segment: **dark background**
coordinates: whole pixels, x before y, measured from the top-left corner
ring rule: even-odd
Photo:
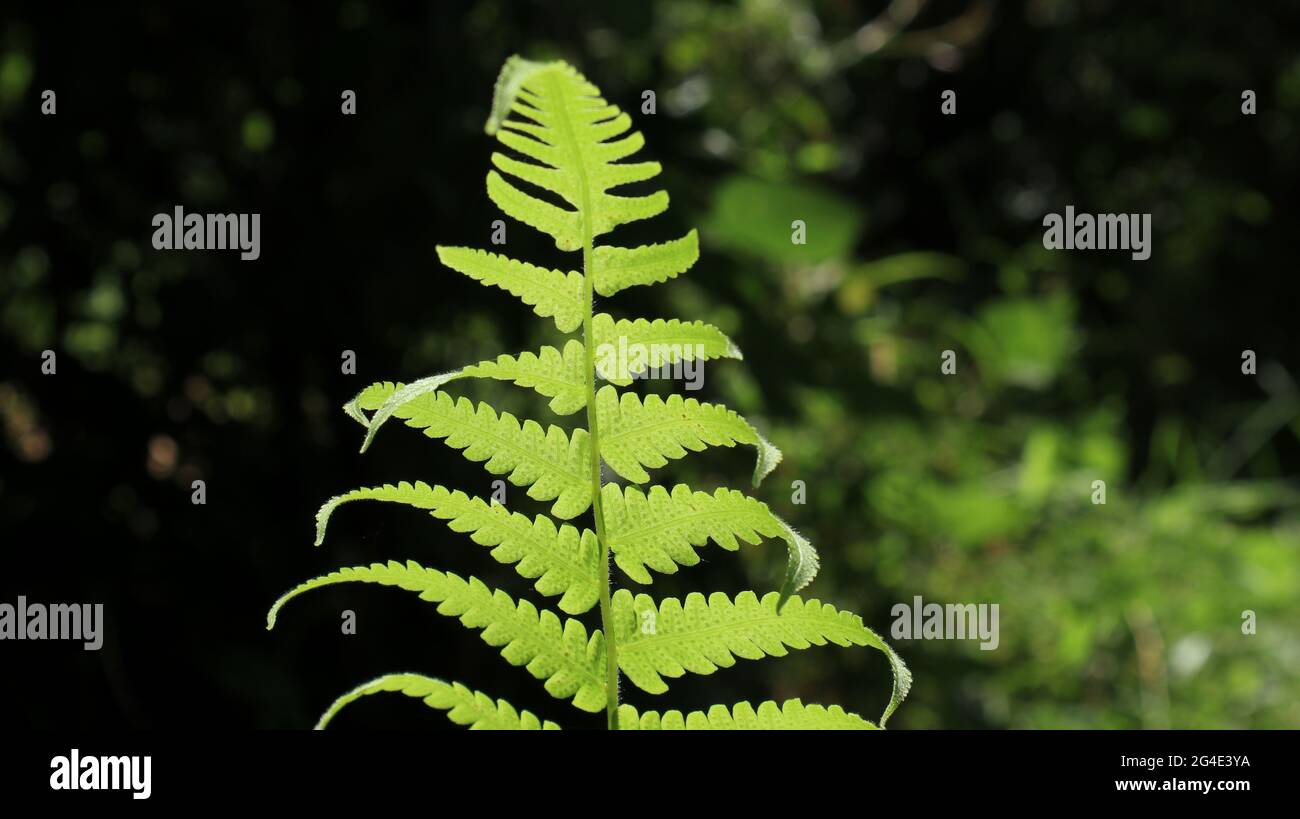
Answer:
[[[438,266],[435,244],[486,246],[495,211],[482,186],[493,144],[482,132],[497,70],[509,54],[566,58],[633,115],[674,203],[667,215],[619,236],[663,240],[700,227],[702,260],[676,282],[609,301],[615,315],[705,319],[727,330],[747,359],[707,366],[705,398],[724,401],[761,425],[787,460],[757,494],[819,545],[824,570],[809,592],[856,612],[886,637],[896,601],[999,602],[1003,645],[895,641],[917,681],[891,727],[1300,727],[1300,500],[1300,391],[1295,384],[1300,6],[1294,3],[930,2],[652,3],[225,4],[186,10],[156,1],[119,8],[7,4],[0,37],[0,602],[104,602],[108,616],[104,650],[84,653],[75,643],[0,643],[1,725],[41,727],[307,727],[339,692],[386,671],[416,671],[466,683],[573,728],[602,723],[555,700],[461,627],[403,591],[351,585],[314,593],[287,609],[274,633],[263,630],[266,607],[289,586],[338,566],[409,557],[528,596],[528,585],[462,536],[410,509],[360,503],[339,513],[323,548],[311,548],[313,513],[327,497],[357,486],[420,479],[486,496],[492,478],[441,445],[394,426],[362,457],[360,429],[337,408],[370,381],[405,380],[555,341],[555,330],[514,300]],[[638,707],[683,708],[796,696],[876,716],[888,696],[888,668],[877,653],[822,648],[676,682],[662,702],[633,691]],[[1152,213],[1153,255],[1043,251],[1041,217],[1073,203],[1079,211]],[[150,218],[180,203],[193,212],[260,212],[263,254],[154,251]],[[701,566],[655,581],[654,595],[773,586],[784,551],[771,543],[736,555],[707,546]],[[659,480],[745,488],[746,455],[716,450],[675,463]],[[443,717],[399,698],[375,698],[344,713],[335,724],[443,728]],[[527,392],[474,383],[457,392],[551,423],[545,404]],[[512,222],[511,255],[558,266],[553,246]],[[938,375],[942,350],[958,351],[958,376]],[[793,218],[810,225],[808,246],[788,243]],[[958,91],[957,116],[938,113],[943,89]],[[341,610],[357,612],[359,634],[339,634]],[[340,115],[341,90],[357,92],[358,115]],[[40,375],[42,350],[58,352],[58,374]],[[57,91],[57,115],[40,115],[40,92]],[[340,374],[341,351],[356,351],[359,374]],[[190,504],[190,481],[207,482],[207,505]],[[1107,480],[1107,505],[1089,503],[1094,479]],[[1258,115],[1241,114],[1242,90],[1257,92]],[[645,89],[657,92],[657,114],[638,114]],[[1240,633],[1245,609],[1258,613],[1258,634]],[[1258,355],[1258,375],[1241,374],[1244,349]],[[514,490],[509,504],[528,514],[541,509]],[[793,480],[807,483],[807,505],[791,504]]]

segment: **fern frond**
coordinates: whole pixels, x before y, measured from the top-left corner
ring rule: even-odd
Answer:
[[[652,285],[664,282],[685,272],[697,261],[699,253],[697,231],[691,230],[687,235],[677,240],[631,248],[600,246],[593,249],[591,274],[595,291],[602,296],[610,296],[626,288],[639,285]]]
[[[584,287],[582,274],[574,271],[566,273],[556,270],[550,270],[498,254],[473,248],[439,246],[436,251],[443,264],[486,285],[499,287],[514,295],[533,308],[536,315],[552,318],[560,332],[570,333],[581,325],[584,311]]]
[[[525,162],[496,152],[491,159],[496,168],[487,177],[488,196],[508,215],[552,236],[560,250],[579,250],[586,242],[623,224],[655,216],[667,209],[668,195],[661,190],[646,196],[622,196],[609,193],[611,188],[656,177],[661,167],[655,162],[614,164],[640,150],[645,141],[638,132],[630,132],[631,118],[601,98],[598,89],[567,64],[522,62],[507,63],[498,82],[498,92],[487,128],[504,145],[534,162]],[[573,209],[565,209],[521,190],[501,176],[505,173],[557,196]]]
[[[268,630],[285,602],[306,591],[338,583],[367,582],[409,589],[472,628],[514,665],[526,667],[553,694],[588,712],[606,711],[610,729],[874,728],[871,723],[836,706],[804,705],[798,700],[643,714],[618,702],[618,672],[649,693],[662,693],[669,679],[735,665],[736,657],[755,659],[828,643],[874,647],[887,655],[894,674],[893,694],[879,722],[881,728],[911,688],[911,674],[895,653],[856,615],[792,595],[815,576],[819,560],[811,544],[761,502],[730,489],[696,493],[687,486],[638,488],[602,484],[601,460],[628,482],[645,484],[650,470],[709,446],[754,445],[757,454],[752,483],[758,485],[783,457],[748,421],[728,408],[674,395],[665,398],[618,393],[652,369],[743,355],[720,329],[698,321],[622,319],[592,312],[592,298],[668,281],[687,271],[699,259],[699,234],[636,247],[597,245],[595,239],[627,223],[656,216],[668,207],[668,194],[619,195],[612,190],[658,176],[657,161],[627,161],[646,144],[629,117],[570,65],[510,58],[501,71],[485,130],[501,144],[486,178],[487,195],[507,215],[550,235],[560,251],[583,251],[582,272],[549,269],[484,250],[438,246],[439,261],[452,269],[513,294],[567,335],[584,325],[581,340],[489,360],[406,384],[383,382],[364,388],[343,410],[366,428],[363,452],[386,422],[396,417],[508,479],[535,500],[552,502],[551,515],[564,521],[593,509],[596,532],[508,511],[503,505],[422,483],[366,487],[332,498],[318,512],[318,545],[335,508],[357,499],[401,503],[428,511],[483,546],[572,615],[589,611],[602,601],[600,631],[490,589],[478,580],[397,561],[345,568],[304,582],[281,597],[268,612]],[[730,551],[765,538],[782,538],[789,548],[786,575],[779,593],[691,594],[682,602],[610,590],[609,555],[637,583],[700,562],[697,550],[711,540]],[[320,719],[322,727],[346,705],[370,694],[397,691],[449,712],[451,720],[475,728],[558,728],[462,685],[413,674],[381,676],[341,696]],[[446,384],[470,376],[511,382],[545,395],[560,416],[586,409],[586,425],[569,433],[443,393]],[[596,391],[595,377],[610,382]]]
[[[503,699],[494,700],[482,692],[474,691],[459,683],[448,683],[438,679],[411,673],[385,675],[358,686],[335,700],[321,716],[315,728],[321,731],[346,706],[365,696],[386,692],[399,693],[421,700],[430,707],[447,712],[446,716],[455,724],[467,727],[471,730],[559,730],[560,726],[549,720],[543,722],[527,710],[519,711]]]
[[[815,704],[805,705],[798,699],[788,699],[781,706],[771,700],[761,703],[756,710],[747,702],[738,703],[729,710],[723,705],[712,706],[707,712],[696,711],[684,714],[674,709],[663,713],[649,711],[640,713],[631,705],[620,705],[618,712],[619,729],[624,730],[875,730],[877,726],[858,715],[844,711],[838,704],[827,707]]]
[[[619,394],[613,386],[604,386],[596,394],[596,410],[601,432],[600,455],[613,471],[633,483],[646,483],[650,477],[643,467],[660,468],[670,460],[685,457],[688,451],[701,451],[708,446],[733,446],[738,443],[755,446],[757,453],[753,482],[756,487],[782,459],[781,452],[764,438],[742,417],[722,405],[704,403],[672,393],[666,400],[656,395],[647,395],[644,400],[632,392]]]
[[[322,544],[331,514],[342,504],[360,500],[400,503],[428,511],[435,517],[447,521],[452,531],[469,534],[476,544],[493,547],[491,556],[503,564],[514,564],[516,572],[523,577],[536,580],[536,591],[546,596],[563,595],[557,604],[563,612],[575,615],[588,611],[598,602],[601,565],[599,543],[594,532],[585,529],[580,533],[575,527],[566,524],[558,528],[549,518],[539,514],[531,521],[520,513],[511,512],[499,503],[488,504],[480,498],[472,498],[462,492],[418,482],[402,484],[360,488],[332,498],[317,513],[316,545]]]
[[[593,316],[593,331],[597,374],[612,384],[623,386],[631,384],[635,376],[653,366],[663,366],[696,359],[709,360],[721,358],[743,359],[742,353],[730,339],[714,326],[698,321],[693,322],[659,319],[614,320],[610,315],[602,313]]]
[[[566,520],[585,512],[591,505],[593,491],[588,471],[589,443],[588,432],[582,428],[574,430],[571,437],[554,424],[544,431],[536,421],[526,420],[522,425],[509,413],[498,414],[484,402],[476,407],[466,398],[455,400],[445,393],[419,395],[394,410],[395,417],[402,418],[408,426],[423,430],[428,437],[444,439],[448,446],[462,450],[467,459],[483,464],[492,475],[505,475],[514,486],[528,487],[527,496],[540,501],[555,500],[551,514]]]
[[[539,353],[524,352],[515,357],[503,354],[493,361],[486,361],[465,368],[462,373],[467,376],[483,377],[514,382],[520,386],[530,388],[551,399],[549,406],[558,415],[572,414],[586,406],[585,379],[585,351],[582,343],[571,339],[566,343],[563,353],[550,346],[543,347]]]
[[[514,601],[503,591],[491,589],[475,578],[463,579],[457,575],[424,567],[413,561],[403,563],[392,561],[368,566],[346,567],[307,581],[281,596],[267,614],[267,629],[273,629],[280,609],[290,600],[310,590],[346,582],[374,583],[417,592],[422,600],[438,603],[437,613],[458,618],[465,627],[483,630],[480,636],[489,645],[502,648],[501,655],[513,666],[524,666],[532,676],[541,680],[549,694],[563,700],[572,697],[573,704],[584,711],[597,712],[605,707],[604,635],[597,629],[589,637],[582,623],[574,619],[562,620],[551,611],[537,608],[526,600]]]
[[[678,566],[692,566],[700,561],[695,550],[711,539],[725,550],[736,551],[740,543],[757,544],[765,537],[781,537],[788,543],[789,558],[782,594],[793,593],[807,585],[817,573],[818,558],[811,544],[773,514],[764,503],[735,490],[720,488],[713,493],[694,492],[684,484],[675,485],[670,492],[661,486],[652,486],[647,494],[634,486],[621,487],[606,483],[602,492],[606,531],[610,548],[619,567],[636,582],[649,583],[653,580],[646,567],[665,574],[675,573]]]
[[[682,604],[675,598],[666,598],[658,604],[648,595],[619,590],[612,599],[614,626],[617,637],[619,666],[634,684],[653,695],[664,692],[668,687],[661,677],[677,678],[688,672],[706,674],[734,665],[736,656],[747,659],[786,655],[788,648],[802,649],[831,642],[843,646],[872,644],[873,636],[858,616],[813,599],[790,598],[779,607],[780,595],[771,591],[760,600],[751,590],[740,593],[734,601],[719,591],[706,598],[701,593],[690,593]]]

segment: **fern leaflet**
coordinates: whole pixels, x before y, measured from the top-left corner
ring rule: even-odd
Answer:
[[[658,319],[652,322],[642,319],[631,321],[625,319],[615,320],[606,313],[593,316],[593,332],[596,347],[595,358],[597,371],[601,378],[619,386],[629,386],[635,377],[653,367],[663,367],[685,361],[700,359],[707,360],[723,358],[744,359],[740,349],[717,328],[705,323]]]
[[[551,513],[562,519],[570,519],[587,510],[591,505],[593,490],[586,476],[588,453],[588,433],[582,429],[575,430],[571,437],[556,425],[544,430],[536,421],[526,420],[522,425],[509,413],[498,414],[484,402],[475,407],[468,399],[455,400],[448,393],[422,394],[395,410],[395,416],[404,419],[408,427],[422,429],[429,437],[445,439],[448,446],[462,450],[467,459],[481,463],[493,475],[505,475],[513,485],[528,488],[527,496],[540,501],[555,500]]]
[[[611,386],[605,386],[596,395],[596,411],[603,430],[607,430],[601,441],[600,456],[622,478],[638,483],[650,481],[644,467],[657,468],[667,465],[668,459],[684,458],[688,451],[701,451],[710,445],[733,447],[736,443],[754,445],[758,453],[752,480],[755,486],[780,463],[781,453],[735,412],[720,405],[703,403],[674,394],[665,400],[656,395],[646,396],[644,400],[631,392],[620,394]]]
[[[652,486],[647,494],[632,486],[622,488],[609,483],[602,489],[610,548],[618,566],[634,580],[641,583],[653,582],[647,567],[664,574],[676,573],[678,566],[692,566],[700,561],[695,549],[711,540],[725,549],[736,551],[740,542],[756,544],[764,537],[781,537],[787,541],[790,557],[783,592],[792,593],[807,585],[816,573],[819,558],[811,544],[773,514],[765,504],[738,491],[720,488],[713,493],[695,492],[682,483],[673,487],[671,494],[662,486]]]
[[[324,729],[343,707],[365,696],[387,692],[399,693],[423,700],[426,705],[447,712],[448,720],[472,730],[558,730],[559,726],[548,720],[543,722],[527,710],[519,711],[504,700],[495,700],[481,692],[473,691],[459,683],[451,683],[418,674],[405,673],[386,675],[361,685],[338,698],[323,714],[316,725],[317,730]]]
[[[592,258],[593,287],[600,296],[610,296],[629,287],[662,283],[688,270],[698,260],[698,233],[693,230],[682,238],[662,243],[629,248],[603,246],[594,248]]]
[[[487,285],[497,286],[518,297],[531,307],[538,316],[552,318],[559,330],[566,333],[575,330],[581,324],[583,312],[583,274],[571,271],[566,274],[557,270],[548,270],[487,251],[456,247],[439,247],[437,251],[440,260],[447,266]]]
[[[372,500],[399,503],[430,511],[434,517],[445,520],[453,531],[470,534],[474,543],[494,547],[490,555],[500,562],[513,565],[522,578],[537,579],[535,587],[543,596],[563,595],[557,605],[568,614],[581,614],[595,605],[599,595],[600,552],[595,533],[565,524],[559,528],[548,518],[539,514],[531,521],[524,515],[511,512],[498,503],[489,504],[479,498],[471,498],[464,493],[418,482],[404,483],[356,489],[331,499],[317,513],[316,545],[322,544],[330,516],[342,504],[359,500]]]
[[[804,705],[799,699],[791,699],[779,706],[773,701],[762,702],[757,709],[743,701],[730,709],[717,704],[705,712],[695,711],[683,715],[681,711],[672,710],[661,714],[651,711],[639,712],[631,705],[621,705],[619,711],[619,728],[625,730],[873,730],[878,726],[857,715],[845,711],[839,706]]]
[[[394,561],[346,568],[306,581],[278,598],[267,615],[267,630],[274,628],[280,609],[290,600],[310,590],[347,582],[373,583],[418,592],[421,599],[437,603],[438,614],[456,617],[467,627],[482,630],[481,638],[491,646],[502,647],[501,655],[512,665],[525,667],[532,676],[544,682],[547,692],[560,699],[572,698],[576,708],[596,712],[605,707],[604,652],[603,634],[598,630],[588,637],[585,627],[576,619],[560,620],[553,612],[537,609],[526,600],[515,602],[505,592],[491,589],[475,578],[463,579],[454,574],[426,568],[410,560],[404,564]]]

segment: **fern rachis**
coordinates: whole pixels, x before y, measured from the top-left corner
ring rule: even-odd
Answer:
[[[394,418],[452,447],[552,507],[531,519],[504,506],[417,481],[351,490],[328,501],[317,514],[317,545],[337,507],[360,499],[397,503],[423,510],[484,547],[555,602],[565,617],[471,579],[406,561],[344,568],[301,584],[278,599],[268,615],[269,629],[285,603],[308,590],[346,582],[374,583],[412,591],[475,630],[513,665],[523,666],[554,695],[587,712],[604,711],[610,729],[874,728],[875,724],[843,709],[799,702],[718,705],[699,713],[640,711],[618,700],[619,674],[650,695],[665,692],[669,680],[817,645],[869,646],[884,652],[894,672],[893,692],[879,723],[882,728],[910,687],[910,673],[893,651],[855,615],[794,594],[813,580],[819,562],[813,546],[758,500],[724,487],[711,493],[649,484],[651,470],[711,446],[752,445],[756,450],[755,487],[780,461],[780,452],[740,415],[720,405],[622,391],[636,374],[613,369],[597,352],[615,343],[665,346],[677,357],[741,358],[739,350],[718,330],[700,322],[616,318],[593,310],[594,296],[662,283],[683,273],[699,258],[697,233],[631,249],[594,242],[620,225],[656,216],[668,207],[667,193],[626,196],[610,190],[659,175],[659,163],[628,160],[644,146],[630,119],[569,65],[509,59],[500,74],[486,131],[517,156],[492,153],[487,195],[506,215],[552,236],[559,251],[581,252],[581,270],[550,269],[488,251],[439,246],[438,259],[449,268],[512,294],[568,335],[581,328],[580,340],[485,361],[407,384],[373,383],[343,407],[365,429],[363,453],[383,425]],[[611,588],[614,565],[639,585],[700,561],[696,551],[710,542],[732,551],[766,539],[785,541],[788,552],[787,574],[779,592],[693,593],[681,601]],[[417,674],[390,674],[363,684],[337,699],[319,720],[322,728],[347,704],[376,692],[404,692],[472,728],[548,729],[560,726],[465,686]],[[585,410],[586,427],[545,426],[442,391],[469,377],[502,380],[536,390],[561,418]],[[511,178],[553,194],[565,207],[535,196],[511,182]],[[599,607],[599,628],[590,629],[577,618]],[[602,482],[601,462],[630,485]],[[572,522],[590,509],[594,531]]]

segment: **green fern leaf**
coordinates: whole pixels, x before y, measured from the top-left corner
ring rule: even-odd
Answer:
[[[487,192],[490,199],[506,214],[517,220],[553,237],[559,250],[572,251],[582,248],[582,224],[579,214],[564,209],[524,192],[510,183],[494,170],[487,175]]]
[[[571,414],[586,407],[585,380],[585,349],[581,342],[569,339],[562,354],[553,347],[543,347],[538,355],[526,351],[517,357],[502,354],[494,361],[486,361],[466,368],[461,372],[467,376],[483,377],[514,382],[520,386],[530,388],[551,399],[549,405],[552,411],[560,415]]]
[[[668,195],[661,190],[646,196],[621,196],[607,192],[615,187],[652,178],[661,171],[658,162],[616,163],[636,153],[645,144],[642,135],[630,131],[631,118],[599,97],[599,90],[568,65],[561,62],[546,64],[520,62],[504,69],[487,129],[505,146],[535,162],[524,162],[496,152],[491,159],[497,170],[488,172],[488,196],[507,214],[554,237],[558,249],[573,251],[622,224],[655,216],[667,209]],[[570,211],[518,189],[500,174],[505,173],[557,196],[574,209]]]
[[[626,288],[639,285],[652,285],[664,282],[685,272],[697,261],[699,253],[697,232],[693,229],[685,236],[676,240],[633,248],[602,246],[594,248],[592,260],[593,287],[601,296],[610,296]]]
[[[619,728],[623,730],[873,730],[878,726],[855,714],[844,711],[840,706],[805,705],[798,699],[791,699],[779,706],[773,701],[762,702],[756,710],[747,702],[738,703],[730,710],[721,705],[712,706],[707,712],[696,711],[683,715],[681,711],[671,710],[662,714],[652,711],[639,713],[632,705],[621,705],[618,712]]]
[[[593,493],[588,470],[588,433],[582,429],[574,430],[571,437],[555,425],[545,430],[533,420],[526,420],[522,425],[509,413],[498,414],[484,402],[476,407],[467,399],[455,400],[445,393],[421,395],[397,408],[393,413],[411,427],[421,429],[430,437],[445,439],[448,446],[462,450],[467,459],[483,464],[492,475],[505,475],[514,486],[528,487],[527,496],[540,501],[556,500],[551,511],[556,517],[567,520],[584,512],[590,507]]]
[[[494,700],[481,692],[474,691],[459,683],[448,683],[438,679],[411,673],[385,675],[358,686],[334,701],[319,719],[315,729],[323,730],[342,708],[363,697],[378,693],[392,692],[423,700],[429,707],[448,712],[447,717],[455,724],[467,727],[471,730],[559,730],[560,726],[548,720],[544,722],[526,710],[520,712],[503,699]]]
[[[601,432],[600,457],[620,476],[635,483],[646,483],[650,477],[643,467],[658,468],[666,465],[668,460],[685,457],[688,451],[701,451],[710,445],[731,447],[738,443],[756,446],[757,455],[753,481],[755,487],[781,461],[782,454],[739,415],[721,405],[703,403],[674,394],[665,400],[656,395],[647,395],[644,400],[630,392],[620,394],[611,386],[605,386],[596,394],[596,411]]]
[[[483,250],[460,247],[448,247],[438,246],[437,251],[440,261],[448,267],[490,286],[500,287],[530,305],[538,316],[552,318],[560,332],[571,332],[581,325],[584,311],[584,286],[582,273],[550,270]]]
[[[463,579],[457,575],[423,567],[416,562],[392,562],[345,568],[305,581],[279,598],[267,614],[267,629],[273,629],[280,609],[290,600],[310,590],[346,582],[374,583],[418,592],[421,599],[438,603],[437,613],[458,618],[465,627],[483,630],[480,638],[493,647],[502,647],[501,655],[513,666],[524,666],[532,676],[542,681],[549,694],[563,700],[571,697],[575,707],[594,713],[605,708],[605,683],[604,638],[598,629],[588,638],[585,627],[575,619],[563,620],[548,610],[539,610],[526,600],[515,602],[503,591],[491,589],[475,578]]]
[[[671,241],[628,248],[596,244],[595,239],[627,223],[656,216],[668,206],[668,194],[618,195],[612,189],[655,178],[662,168],[654,161],[626,161],[645,146],[630,117],[602,99],[597,88],[564,62],[532,62],[514,56],[503,66],[485,129],[505,150],[492,154],[486,185],[489,197],[504,213],[551,236],[560,250],[582,252],[582,272],[549,269],[479,249],[438,247],[442,263],[485,284],[509,291],[567,334],[583,326],[582,340],[490,360],[407,384],[383,382],[364,388],[343,410],[366,428],[363,452],[386,421],[398,417],[521,487],[535,500],[552,501],[551,515],[568,520],[592,508],[596,532],[511,512],[500,505],[422,483],[362,488],[330,500],[318,513],[318,544],[334,508],[356,499],[387,501],[423,508],[486,547],[571,615],[591,610],[601,600],[601,629],[588,634],[584,626],[452,574],[398,562],[346,568],[303,583],[280,598],[268,613],[268,629],[284,603],[307,590],[354,580],[410,589],[481,634],[514,665],[524,665],[553,694],[589,711],[606,710],[608,727],[709,729],[875,727],[839,708],[788,702],[644,714],[618,703],[618,673],[652,694],[667,690],[665,679],[733,665],[736,657],[756,659],[825,643],[872,646],[887,654],[894,674],[893,694],[879,722],[881,728],[910,689],[911,674],[895,653],[855,615],[791,595],[814,578],[818,561],[811,544],[760,502],[729,489],[698,493],[685,486],[622,489],[602,484],[601,460],[629,482],[646,483],[651,469],[709,446],[751,445],[756,448],[755,486],[781,461],[781,454],[742,417],[725,407],[687,399],[618,393],[648,371],[695,361],[742,357],[738,348],[717,328],[701,322],[621,320],[592,312],[594,297],[667,281],[689,270],[700,254],[696,230]],[[727,550],[775,536],[786,541],[789,556],[782,590],[762,597],[688,594],[684,603],[611,590],[608,562],[611,552],[623,571],[639,583],[700,561],[696,550],[711,540]],[[398,690],[449,711],[453,720],[474,727],[556,727],[464,687],[417,675],[389,675],[361,686],[337,700],[320,723],[360,696]],[[562,416],[586,409],[587,430],[546,427],[440,391],[447,383],[467,377],[499,379],[536,390]],[[610,382],[597,392],[596,377]]]
[[[652,322],[645,319],[615,321],[610,315],[602,313],[593,317],[596,371],[604,380],[619,386],[629,386],[637,375],[654,366],[664,367],[681,361],[708,360],[721,358],[742,359],[743,355],[730,339],[714,326],[701,322],[657,319]]]
[[[550,408],[559,415],[570,414],[586,406],[584,375],[585,351],[581,342],[570,340],[562,353],[552,347],[543,347],[539,353],[524,352],[516,356],[505,355],[457,370],[424,378],[410,384],[383,382],[371,384],[344,406],[345,412],[368,429],[360,451],[367,451],[381,427],[392,417],[398,408],[419,396],[436,391],[446,384],[459,379],[473,377],[508,381],[530,388],[551,399]],[[364,414],[367,410],[375,411],[369,418]]]
[[[612,597],[612,629],[616,637],[618,666],[636,686],[652,694],[664,693],[668,687],[662,677],[676,678],[688,673],[707,674],[734,665],[736,656],[747,659],[786,655],[787,648],[804,649],[813,645],[870,646],[886,654],[894,674],[893,693],[879,723],[882,728],[910,689],[911,673],[889,646],[856,615],[817,601],[770,592],[759,599],[751,590],[740,593],[734,602],[718,591],[706,598],[697,592],[687,595],[684,605],[674,598],[666,598],[658,604],[645,593],[634,596],[623,588]]]
[[[503,564],[514,564],[519,576],[536,580],[536,591],[546,596],[563,595],[557,605],[563,612],[576,615],[590,610],[599,598],[600,548],[595,533],[565,524],[559,528],[547,517],[538,514],[532,522],[524,515],[511,512],[499,503],[490,504],[461,492],[419,482],[402,484],[360,488],[335,497],[323,505],[317,513],[316,545],[322,544],[331,514],[342,504],[360,500],[400,503],[428,511],[435,517],[446,521],[453,531],[470,534],[476,544],[493,547],[491,556]]]
[[[740,542],[757,545],[763,537],[781,537],[788,542],[789,557],[782,595],[796,592],[811,582],[818,568],[818,558],[811,544],[773,514],[765,504],[738,491],[720,488],[711,495],[705,492],[694,492],[682,484],[674,486],[670,494],[663,486],[652,486],[647,494],[636,487],[606,484],[602,491],[606,530],[610,548],[619,567],[638,583],[649,583],[653,580],[646,567],[665,574],[675,573],[678,566],[692,566],[700,561],[695,549],[710,540],[730,551],[738,550]]]
[[[667,598],[657,605],[650,596],[618,590],[612,602],[621,668],[637,686],[654,695],[668,690],[661,676],[676,678],[687,672],[706,674],[734,665],[736,656],[749,659],[786,655],[787,647],[801,649],[830,642],[843,646],[871,644],[870,633],[859,617],[813,599],[806,601],[794,596],[778,608],[779,594],[770,592],[760,600],[752,591],[743,592],[733,601],[719,591],[706,598],[701,593],[690,593],[683,604],[675,598]]]

